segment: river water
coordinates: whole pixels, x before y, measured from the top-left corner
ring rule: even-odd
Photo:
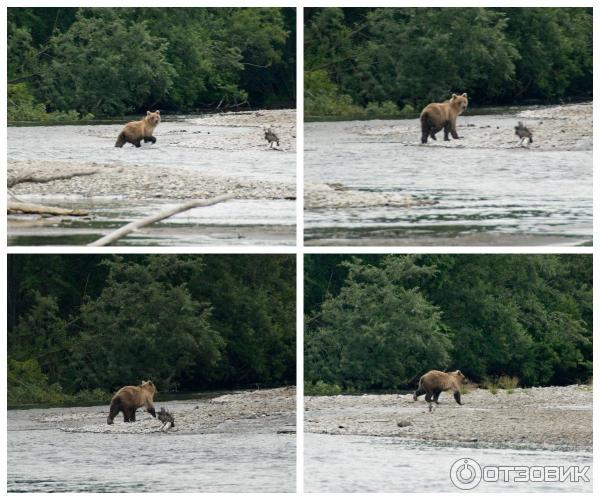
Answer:
[[[592,164],[591,117],[587,128],[590,136],[563,148],[558,140],[569,135],[569,124],[543,125],[558,133],[552,139],[536,135],[531,148],[518,147],[513,134],[517,118],[513,109],[512,114],[470,116],[460,117],[459,130],[462,140],[444,143],[443,134],[426,146],[421,146],[418,120],[383,120],[310,123],[305,124],[305,181],[316,185],[329,184],[367,193],[393,193],[431,203],[420,207],[367,206],[358,208],[313,208],[305,210],[305,238],[308,244],[384,245],[491,245],[590,244],[592,236]]]
[[[8,492],[293,492],[295,488],[295,471],[296,457],[295,434],[278,434],[277,429],[292,422],[246,419],[242,425],[227,425],[222,429],[208,433],[180,433],[174,432],[124,433],[66,432],[60,429],[82,423],[71,419],[79,414],[86,414],[85,425],[103,424],[106,420],[107,406],[51,409],[52,418],[44,418],[48,410],[8,410],[7,468]],[[167,403],[169,410],[175,414],[193,401]],[[114,427],[136,424],[123,424],[118,417]],[[151,416],[138,415],[138,421]]]
[[[296,163],[295,146],[289,144],[279,150],[269,149],[262,136],[262,127],[206,124],[200,116],[178,116],[163,120],[156,132],[158,143],[135,148],[128,144],[121,148],[114,148],[114,142],[122,124],[68,125],[8,128],[8,159],[19,161],[54,161],[78,164],[98,163],[104,165],[185,169],[212,176],[220,176],[248,182],[272,182],[296,185]],[[172,245],[291,244],[295,243],[295,200],[236,199],[210,207],[191,210],[120,241],[119,245]],[[100,230],[139,218],[169,207],[169,200],[132,201],[118,197],[70,197],[58,192],[56,196],[18,196],[25,201],[89,210],[98,215],[92,220],[72,220],[60,225],[17,226],[12,228],[9,240],[14,245],[51,244],[76,244],[94,240],[89,235],[101,236]],[[170,205],[178,205],[180,201],[172,200]]]
[[[453,463],[460,459],[469,458],[475,460],[481,467],[492,466],[589,466],[587,473],[588,482],[583,481],[547,482],[482,481],[471,491],[482,492],[592,492],[592,453],[577,451],[553,451],[534,449],[504,449],[438,445],[399,438],[384,437],[316,434],[307,433],[304,437],[304,492],[428,492],[461,492],[450,480],[450,471]]]

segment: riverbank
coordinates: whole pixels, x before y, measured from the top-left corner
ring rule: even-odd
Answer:
[[[295,241],[296,157],[296,110],[258,110],[260,111],[165,117],[156,130],[157,143],[136,148],[128,144],[121,148],[113,147],[122,123],[8,128],[8,178],[11,200],[75,210],[89,214],[84,217],[65,215],[52,216],[15,213],[8,217],[9,245],[38,245],[87,244],[134,219],[140,219],[191,200],[210,198],[228,193],[234,198],[213,206],[194,209],[147,227],[119,241],[120,245],[156,245],[291,244]],[[279,146],[270,147],[264,136],[264,128],[273,129],[280,139]],[[28,177],[28,182],[14,182]]]
[[[285,183],[243,180],[234,177],[210,175],[189,170],[154,166],[139,166],[90,163],[73,163],[43,160],[29,161],[14,161],[8,160],[8,178],[11,183],[16,179],[29,176],[42,177],[66,177],[75,172],[82,174],[71,178],[65,178],[42,183],[28,182],[18,184],[13,188],[14,196],[57,197],[57,193],[62,193],[66,197],[96,198],[105,197],[131,201],[164,199],[179,200],[210,198],[222,194],[232,193],[238,199],[295,199],[295,186]]]
[[[510,107],[475,111],[458,117],[457,128],[460,139],[444,141],[442,134],[422,145],[419,119],[317,122],[305,124],[305,147],[304,236],[307,245],[386,246],[493,246],[590,245],[592,238],[592,102],[562,106]],[[533,142],[522,148],[514,128],[520,120],[532,131]]]
[[[449,444],[468,443],[474,446],[493,446],[501,448],[513,448],[532,447],[544,449],[592,449],[592,386],[582,385],[574,385],[563,387],[537,387],[526,389],[516,389],[512,394],[500,389],[496,395],[482,389],[475,389],[462,397],[464,405],[460,406],[455,403],[450,394],[442,394],[439,405],[430,412],[422,397],[414,403],[412,394],[402,395],[321,396],[305,397],[305,432],[318,434],[397,437]]]
[[[593,131],[592,126],[593,102],[554,106],[522,107],[506,107],[503,113],[497,115],[481,114],[476,110],[471,114],[459,116],[457,120],[457,129],[460,139],[443,141],[443,130],[437,136],[437,141],[429,140],[426,147],[505,149],[522,148],[519,144],[520,139],[516,136],[514,128],[520,120],[533,133],[533,142],[526,146],[533,151],[552,151],[556,150],[577,151],[591,151],[593,146]],[[420,145],[420,124],[418,119],[403,120],[401,124],[391,124],[378,120],[361,130],[361,135],[375,139],[387,139],[397,141],[406,145]]]
[[[198,434],[260,432],[289,434],[295,432],[295,387],[284,387],[275,389],[236,392],[208,399],[167,401],[156,402],[155,407],[158,412],[162,406],[172,413],[175,419],[175,425],[168,433],[189,434]],[[107,425],[108,405],[86,409],[78,408],[61,408],[39,411],[34,418],[35,422],[52,425],[65,432],[112,434],[143,434],[160,432],[161,422],[142,409],[138,410],[135,423],[124,423],[122,413],[116,417],[113,425]]]

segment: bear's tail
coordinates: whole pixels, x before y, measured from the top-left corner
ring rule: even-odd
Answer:
[[[123,132],[122,131],[119,135],[115,144],[115,147],[121,148],[126,142],[125,136]]]
[[[116,397],[111,400],[111,404],[108,417],[107,418],[107,423],[108,425],[112,425],[114,421],[114,419],[117,415],[121,409],[120,398]]]

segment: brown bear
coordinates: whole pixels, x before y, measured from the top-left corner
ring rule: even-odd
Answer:
[[[141,407],[145,407],[152,416],[156,418],[156,413],[153,404],[153,399],[156,389],[152,381],[142,381],[142,384],[138,386],[124,386],[116,392],[111,401],[109,415],[107,419],[107,424],[111,425],[119,412],[122,411],[124,416],[124,422],[136,422],[136,410]]]
[[[463,383],[469,382],[460,370],[452,372],[444,372],[436,370],[431,370],[425,374],[420,378],[418,387],[413,396],[413,400],[416,401],[420,395],[426,394],[425,399],[428,403],[434,402],[439,405],[438,400],[440,392],[452,389],[456,402],[462,406],[460,389]]]
[[[451,99],[442,103],[429,103],[422,111],[420,117],[422,132],[422,138],[421,140],[423,144],[427,143],[428,136],[437,141],[435,134],[444,128],[444,140],[449,141],[449,133],[455,139],[459,139],[456,129],[456,117],[466,110],[468,106],[468,101],[467,92],[459,96],[455,94],[452,95]]]
[[[160,111],[158,109],[153,113],[147,110],[147,115],[141,120],[127,123],[119,135],[115,144],[115,147],[122,147],[125,143],[129,142],[137,147],[141,147],[141,141],[156,143],[156,139],[152,134],[154,130],[161,120]]]

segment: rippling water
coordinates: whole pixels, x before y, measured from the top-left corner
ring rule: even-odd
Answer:
[[[295,488],[295,434],[277,434],[268,427],[246,426],[238,432],[224,432],[212,434],[182,434],[172,433],[122,434],[72,433],[59,430],[60,424],[56,422],[40,422],[34,419],[45,410],[10,410],[8,414],[7,464],[8,492],[182,492],[293,492]],[[74,411],[98,411],[100,421],[106,419],[106,407],[64,408],[65,415]],[[169,408],[176,411],[177,403],[170,402]]]
[[[348,188],[370,192],[391,192],[437,202],[433,205],[408,209],[384,206],[363,208],[315,209],[305,211],[305,237],[308,242],[360,244],[447,245],[460,244],[477,245],[530,244],[583,244],[592,242],[592,153],[590,144],[578,150],[537,150],[517,147],[491,148],[482,142],[473,147],[441,147],[444,142],[439,140],[434,146],[420,146],[417,120],[376,121],[309,123],[305,125],[305,180],[312,183],[338,183]],[[466,135],[471,130],[488,127],[495,130],[499,123],[504,130],[516,121],[514,117],[488,115],[467,117],[469,122],[475,128],[460,132]],[[391,134],[380,136],[368,133],[370,128],[399,126],[406,128],[414,125],[414,140],[404,142]]]
[[[453,463],[462,458],[470,458],[478,462],[481,467],[494,465],[501,466],[590,466],[587,475],[589,482],[495,482],[482,481],[472,491],[485,492],[592,492],[592,452],[554,451],[528,449],[524,450],[444,446],[390,437],[348,436],[317,434],[304,434],[304,491],[312,492],[461,492],[450,482],[450,470]]]

